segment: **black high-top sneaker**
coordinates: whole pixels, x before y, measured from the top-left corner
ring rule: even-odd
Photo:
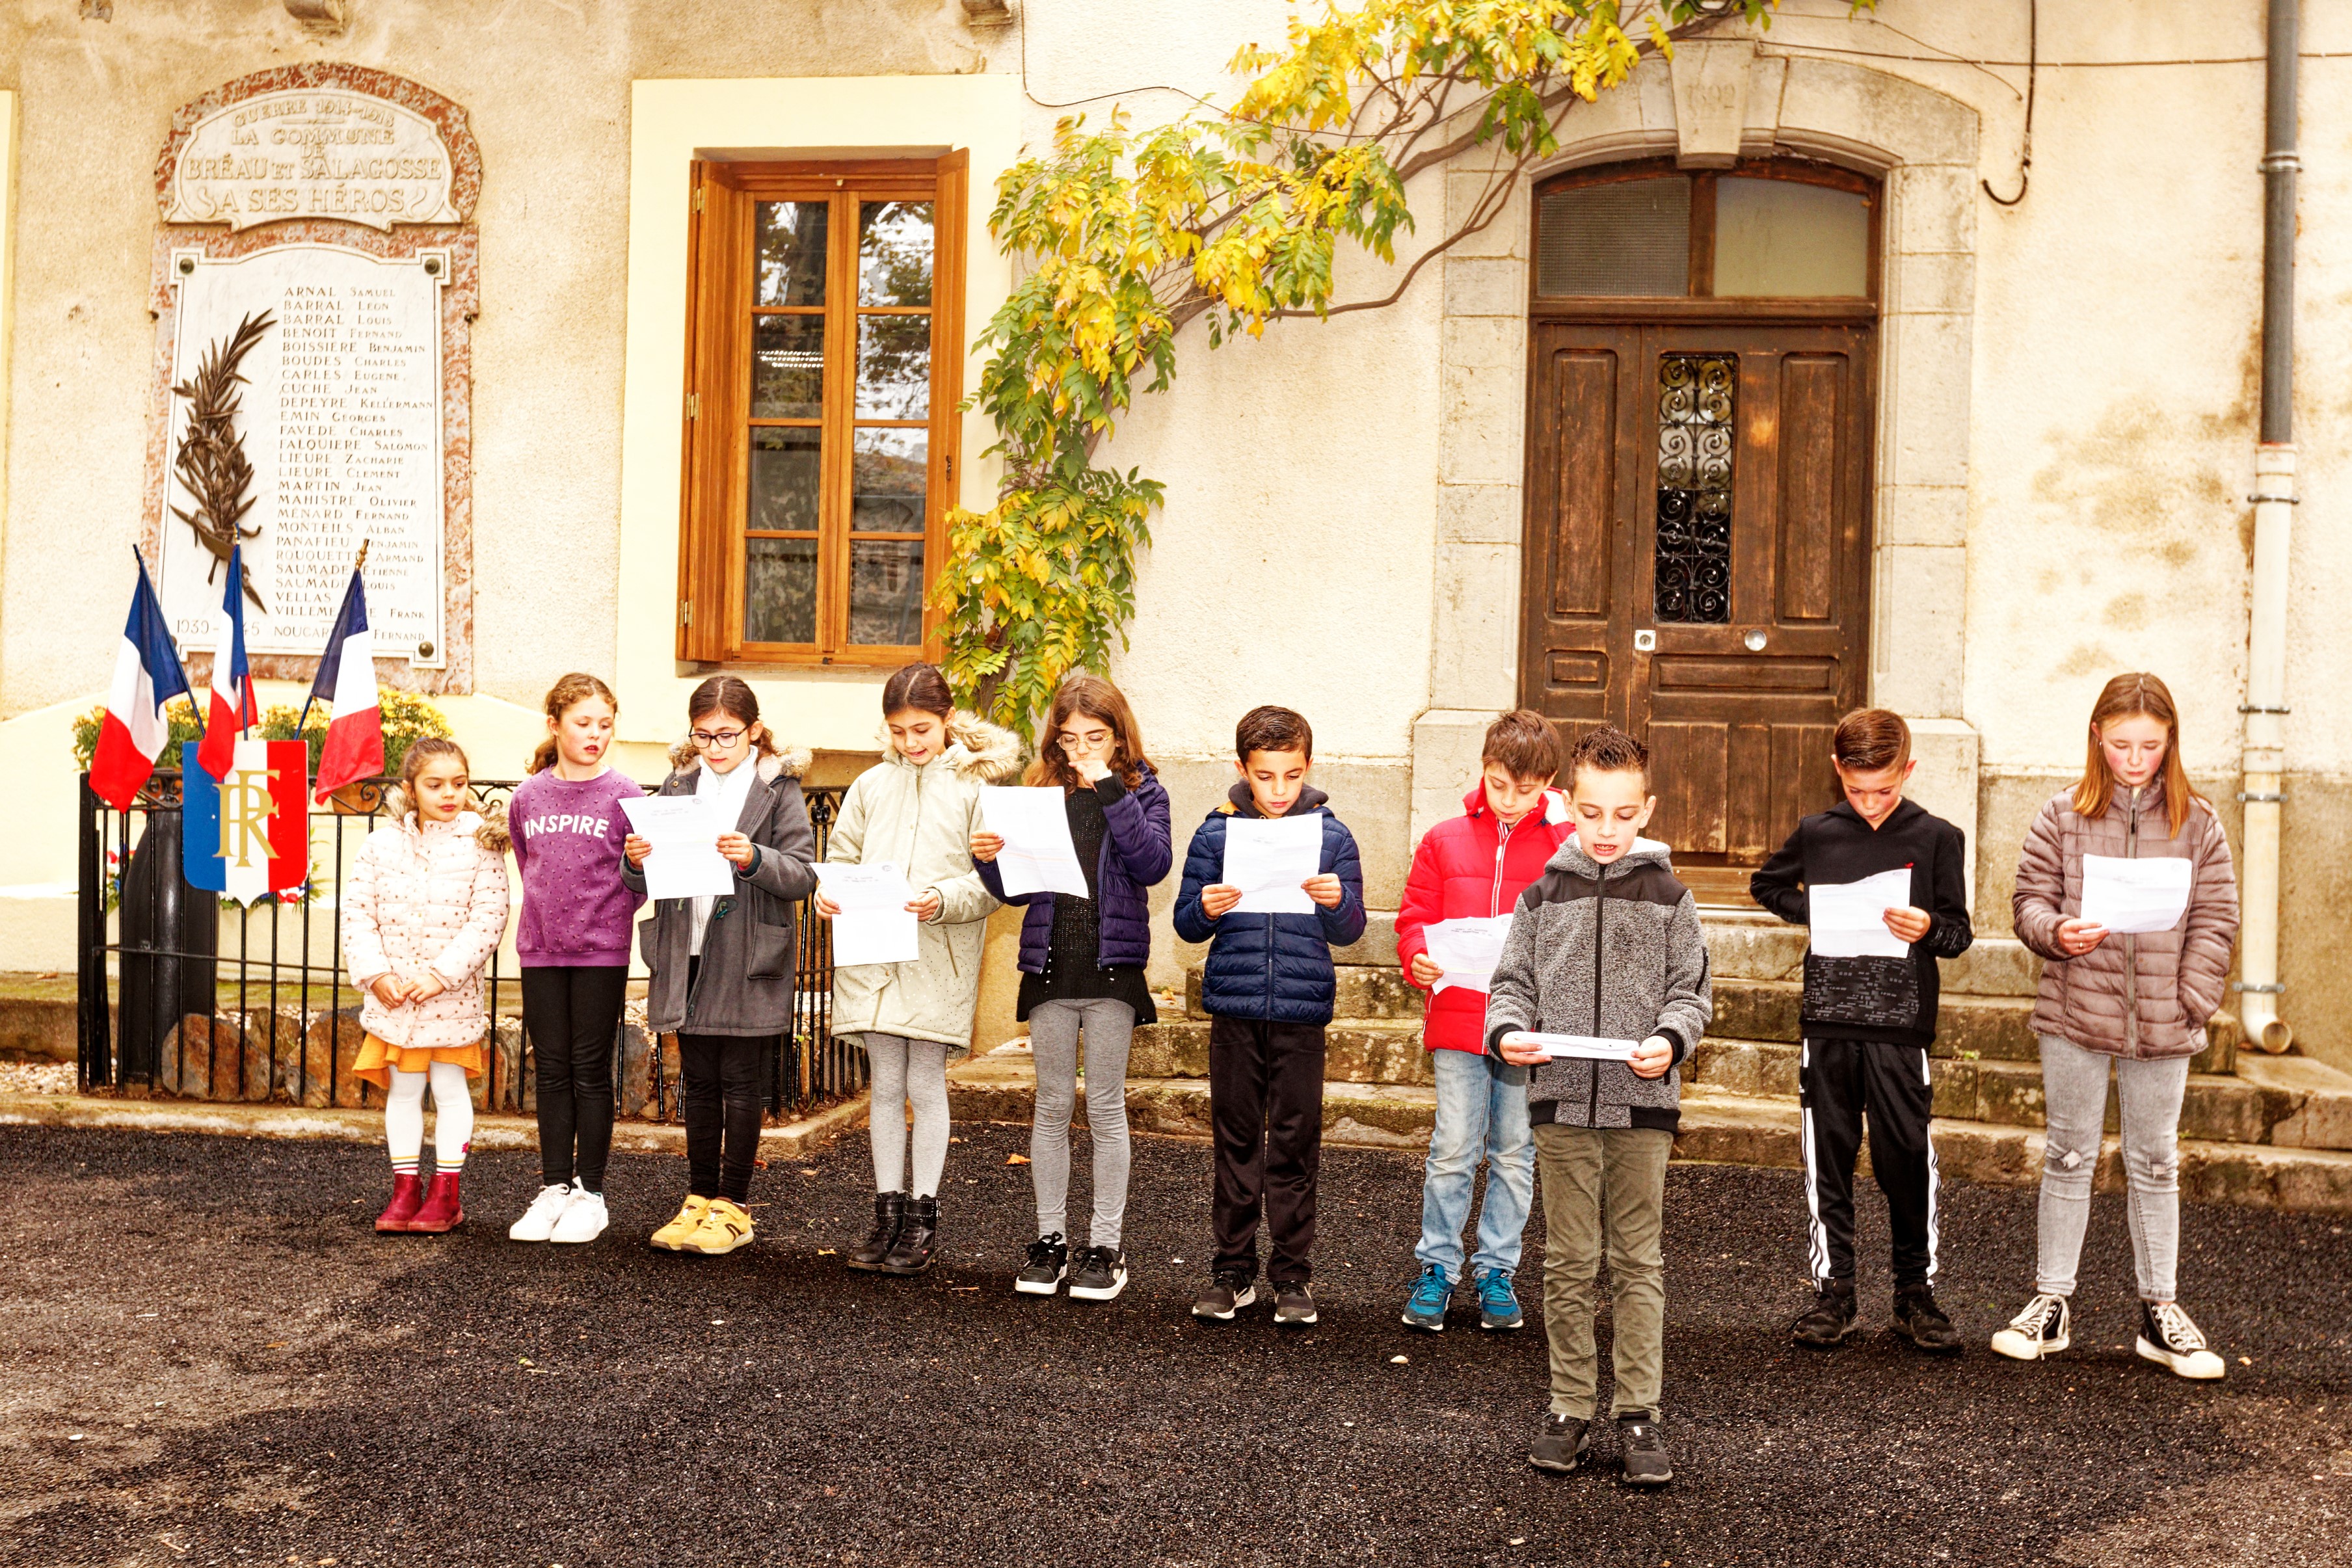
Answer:
[[[1832,1278],[1820,1282],[1815,1304],[1793,1322],[1790,1332],[1792,1340],[1800,1345],[1818,1349],[1836,1349],[1859,1331],[1853,1281]]]
[[[902,1224],[907,1202],[906,1195],[900,1192],[878,1193],[875,1199],[875,1218],[873,1227],[863,1242],[846,1253],[845,1262],[849,1269],[867,1271],[878,1271],[896,1241]]]
[[[880,1265],[880,1271],[891,1276],[917,1275],[928,1270],[934,1260],[940,1203],[936,1196],[920,1196],[908,1198],[898,1236]]]
[[[2202,1331],[2177,1302],[2151,1303],[2144,1301],[2142,1325],[2135,1346],[2137,1355],[2166,1366],[2180,1377],[2195,1380],[2213,1380],[2224,1376],[2225,1365],[2221,1358],[2209,1347]]]
[[[1940,1355],[1958,1354],[1962,1348],[1960,1338],[1947,1314],[1938,1306],[1930,1285],[1922,1281],[1899,1287],[1895,1294],[1892,1327],[1895,1333],[1909,1340],[1919,1351]]]
[[[2071,1343],[2071,1309],[2067,1297],[2044,1292],[2033,1295],[2009,1324],[1991,1337],[1990,1347],[1995,1353],[2014,1360],[2035,1361],[2067,1350]]]
[[[1018,1293],[1053,1295],[1066,1273],[1069,1249],[1059,1231],[1040,1238],[1028,1245],[1024,1266],[1014,1280],[1014,1288]]]

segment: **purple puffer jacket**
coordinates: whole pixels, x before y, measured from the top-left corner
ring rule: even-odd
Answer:
[[[1150,941],[1147,889],[1168,876],[1173,862],[1169,796],[1149,764],[1144,764],[1139,785],[1129,790],[1114,771],[1093,786],[1103,807],[1107,828],[1096,873],[1100,941],[1097,962],[1100,967],[1143,967],[1149,962]],[[1054,894],[1044,892],[1014,896],[1004,894],[998,866],[991,862],[975,867],[991,894],[1003,903],[1026,905],[1020,942],[1018,967],[1026,973],[1044,973],[1054,925]]]

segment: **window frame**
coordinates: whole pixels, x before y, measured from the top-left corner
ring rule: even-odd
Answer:
[[[955,503],[961,453],[968,153],[956,150],[933,157],[755,162],[698,159],[690,172],[677,657],[698,665],[887,668],[940,655],[940,637],[929,595],[946,549],[945,514]],[[823,404],[817,421],[760,418],[757,422],[821,429],[816,638],[807,644],[745,641],[754,322],[760,315],[810,310],[757,306],[752,252],[761,202],[820,200],[834,204],[828,221]],[[928,431],[920,642],[895,645],[848,643],[855,442],[860,426],[893,423]],[[932,204],[929,402],[925,421],[860,421],[856,411],[857,324],[862,314],[925,314],[919,308],[860,306],[857,204],[877,201],[929,201]]]

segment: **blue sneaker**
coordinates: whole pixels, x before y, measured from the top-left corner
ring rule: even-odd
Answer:
[[[1401,1320],[1406,1326],[1432,1333],[1444,1332],[1444,1315],[1452,1292],[1452,1286],[1442,1266],[1433,1263],[1426,1266],[1418,1279],[1406,1304]]]
[[[1475,1282],[1480,1304],[1480,1327],[1486,1331],[1507,1331],[1520,1329],[1525,1322],[1521,1308],[1513,1288],[1511,1276],[1503,1270],[1491,1269],[1478,1273]]]

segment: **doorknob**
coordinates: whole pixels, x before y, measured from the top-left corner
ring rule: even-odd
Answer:
[[[1658,633],[1653,629],[1640,629],[1633,632],[1633,649],[1639,653],[1651,653],[1655,651]]]
[[[1761,630],[1751,630],[1745,634],[1743,641],[1745,647],[1751,652],[1760,652],[1766,647],[1768,640],[1767,633]]]

